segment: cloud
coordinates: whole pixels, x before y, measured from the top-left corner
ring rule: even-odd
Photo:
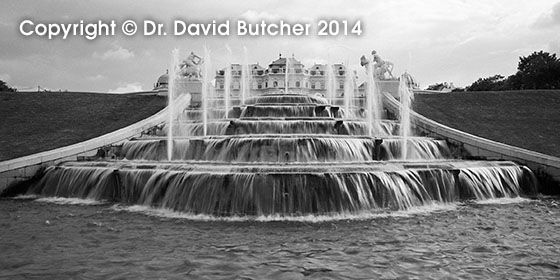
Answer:
[[[211,52],[211,66],[216,69],[224,67],[227,55],[224,45],[229,44],[233,51],[232,62],[243,62],[243,45],[248,47],[248,60],[266,66],[280,54],[290,57],[292,53],[309,68],[313,63],[342,62],[359,68],[359,57],[376,49],[382,57],[395,63],[395,74],[408,69],[423,85],[447,80],[459,85],[470,84],[479,77],[500,73],[505,75],[515,72],[518,57],[539,49],[560,51],[560,40],[557,33],[560,21],[560,0],[519,1],[411,0],[392,1],[348,0],[310,1],[285,0],[226,2],[214,0],[191,2],[172,0],[164,6],[155,1],[144,1],[140,4],[130,0],[115,1],[101,0],[94,6],[87,3],[64,0],[36,2],[9,0],[8,9],[0,9],[0,56],[1,74],[10,73],[10,83],[16,85],[39,85],[56,89],[61,88],[83,91],[133,91],[143,87],[151,90],[151,83],[169,67],[171,49],[177,48],[202,54],[205,44]],[[115,36],[88,41],[77,38],[66,40],[48,40],[43,37],[26,37],[20,34],[18,26],[24,16],[46,22],[80,22],[96,22],[99,14],[106,20],[113,19],[120,23],[132,15],[134,20],[151,19],[165,24],[169,34],[171,20],[176,18],[191,22],[206,22],[225,19],[234,20],[307,22],[306,17],[311,18],[312,29],[310,36],[215,37],[139,36],[127,37],[117,31]],[[363,31],[361,36],[317,37],[314,31],[320,19],[335,19],[352,21],[361,20]],[[532,27],[537,21],[548,28]],[[138,81],[129,87],[125,81]]]
[[[116,88],[117,89],[111,89],[107,92],[110,93],[126,93],[143,91],[141,84],[137,82],[133,83],[131,83],[125,84]]]
[[[266,12],[259,12],[252,10],[247,10],[247,11],[243,13],[240,17],[248,21],[253,22],[261,20],[272,21],[279,20],[281,17],[279,15]]]
[[[92,76],[88,76],[87,79],[91,81],[98,81],[106,79],[107,77],[103,75],[99,74]]]
[[[9,74],[3,73],[1,74],[0,75],[0,80],[5,81],[3,82],[9,83],[11,79],[11,76]]]
[[[243,19],[249,22],[261,22],[259,21],[276,22],[282,20],[290,22],[310,22],[314,19],[306,14],[300,14],[292,13],[282,14],[272,13],[264,11],[247,10],[238,17],[241,19]]]
[[[93,55],[94,58],[104,60],[124,60],[132,58],[135,56],[133,52],[120,46],[116,45],[111,49],[101,54],[97,53],[99,52],[94,52]]]
[[[532,26],[536,28],[545,28],[560,24],[560,1],[553,6],[551,10],[544,13],[534,22]]]

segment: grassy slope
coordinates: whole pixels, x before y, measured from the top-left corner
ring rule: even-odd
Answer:
[[[110,95],[106,94],[84,93],[53,92],[49,93],[0,93],[0,161],[61,147],[96,137],[126,126],[152,115],[166,106],[166,99],[162,97],[150,96]]]
[[[533,91],[479,92],[453,93],[430,95],[417,95],[414,106],[416,111],[423,115],[448,126],[476,135],[504,143],[551,155],[560,157],[560,91],[533,90]]]

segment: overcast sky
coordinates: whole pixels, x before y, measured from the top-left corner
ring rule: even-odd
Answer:
[[[519,57],[540,50],[556,53],[560,52],[560,0],[517,1],[513,0],[454,0],[350,1],[346,0],[298,1],[293,0],[269,1],[186,1],[98,1],[54,0],[33,1],[21,0],[2,0],[0,4],[0,79],[22,90],[41,87],[57,90],[110,92],[121,91],[150,90],[159,75],[169,68],[172,50],[177,47],[185,56],[192,50],[201,55],[205,44],[211,50],[213,67],[218,68],[225,65],[228,44],[232,52],[232,62],[243,63],[244,47],[248,49],[248,61],[267,65],[281,53],[288,56],[294,55],[308,67],[315,63],[344,63],[358,68],[360,55],[376,50],[382,58],[394,62],[396,75],[408,70],[420,83],[422,88],[437,82],[453,82],[458,86],[467,86],[478,78],[498,74],[506,76],[515,73]],[[359,36],[336,36],[318,37],[314,29],[308,36],[237,36],[235,23],[239,20],[276,22],[280,21],[308,23],[315,29],[320,19],[346,20],[351,23],[361,20],[363,33]],[[20,33],[20,24],[27,19],[36,23],[87,23],[114,20],[117,25],[114,36],[103,36],[90,41],[81,36],[51,39],[35,35],[25,36]],[[178,19],[188,23],[231,22],[231,34],[227,36],[173,36],[173,21]],[[141,29],[135,36],[127,36],[121,33],[121,25],[127,20],[133,20],[140,25],[147,19],[164,24],[167,36],[144,36]]]

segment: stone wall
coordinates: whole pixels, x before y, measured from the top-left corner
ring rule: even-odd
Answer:
[[[541,177],[545,177],[551,181],[548,186],[541,186],[541,191],[548,193],[560,193],[559,185],[560,179],[560,158],[497,142],[470,134],[459,130],[448,127],[425,117],[412,111],[411,120],[415,130],[420,131],[427,136],[440,139],[444,139],[452,144],[457,145],[468,152],[469,156],[492,160],[510,160],[529,167],[533,172]],[[400,102],[395,99],[392,94],[384,93],[384,104],[387,110],[398,116]]]
[[[139,135],[166,121],[167,117],[167,107],[154,115],[139,122],[105,135],[75,144],[44,152],[0,162],[0,193],[11,184],[31,178],[39,169],[64,161],[75,160],[81,157],[87,157],[96,155],[99,148],[117,144],[131,138]]]

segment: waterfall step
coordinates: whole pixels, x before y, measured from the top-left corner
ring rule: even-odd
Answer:
[[[237,135],[225,135],[199,136],[184,138],[174,138],[172,142],[168,142],[167,138],[162,137],[134,139],[123,144],[120,155],[129,160],[154,160],[159,161],[168,159],[168,143],[171,143],[171,159],[178,160],[209,160],[239,162],[361,162],[373,160],[392,160],[401,158],[406,143],[407,159],[439,159],[448,158],[450,154],[446,141],[422,137],[411,137],[406,139],[394,136],[380,138],[358,135],[316,134],[262,134],[258,135],[248,134],[239,134]]]
[[[64,162],[59,164],[54,168],[96,168],[118,170],[125,169],[129,170],[133,169],[142,170],[167,170],[181,172],[200,172],[213,174],[216,173],[229,173],[233,174],[244,173],[257,173],[261,174],[278,173],[300,174],[311,173],[351,173],[374,172],[394,172],[406,170],[448,170],[477,169],[508,167],[520,166],[512,161],[469,161],[465,160],[395,161],[374,161],[353,163],[353,162],[336,163],[332,162],[312,162],[300,163],[296,162],[282,163],[261,162],[257,163],[229,162],[205,161],[155,161],[132,160],[130,161],[78,161]]]
[[[224,163],[115,161],[111,162],[68,162],[47,168],[43,178],[28,189],[27,193],[49,196],[74,197],[116,201],[120,203],[145,205],[188,213],[221,216],[268,216],[335,215],[343,213],[362,213],[385,209],[402,210],[435,202],[446,203],[468,199],[482,199],[518,196],[523,186],[530,186],[532,174],[529,170],[512,162],[459,161],[377,162],[354,164],[347,163],[241,164]]]
[[[249,122],[257,122],[261,121],[266,122],[275,122],[279,124],[279,125],[287,122],[290,123],[303,121],[309,123],[323,123],[331,121],[336,122],[350,123],[365,124],[365,120],[361,119],[332,118],[321,118],[319,119],[315,117],[293,117],[289,118],[283,117],[264,117],[260,118],[256,117],[250,117],[245,118],[236,118],[222,119],[212,120],[208,122],[209,125],[214,124],[220,124],[232,122],[238,123]],[[187,120],[179,119],[173,123],[174,125],[189,124],[202,124],[202,120]],[[381,120],[381,123],[386,124],[390,124],[399,125],[399,122],[394,120]]]
[[[361,139],[374,141],[375,139],[392,140],[403,140],[402,136],[384,136],[374,137],[363,135],[348,135],[326,134],[299,134],[295,133],[293,134],[264,134],[230,135],[219,135],[197,136],[192,136],[188,137],[184,136],[178,136],[173,138],[174,141],[198,141],[203,140],[226,139],[295,139],[293,138],[302,139],[337,139],[344,140]],[[141,136],[143,137],[133,138],[129,141],[167,141],[166,136]],[[408,140],[413,141],[417,140],[420,141],[444,141],[428,137],[417,136],[413,137],[408,137]]]

